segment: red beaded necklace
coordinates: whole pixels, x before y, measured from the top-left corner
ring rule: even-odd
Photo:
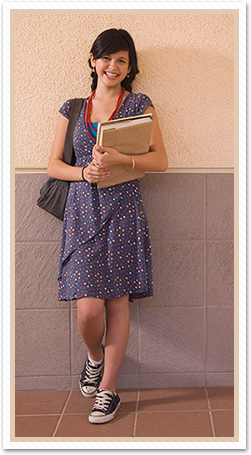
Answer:
[[[91,128],[96,131],[98,130],[95,127],[91,126],[90,117],[91,105],[93,96],[96,91],[96,89],[95,89],[90,96],[87,102],[86,115],[85,122],[88,134],[93,140],[97,140],[93,137],[90,131],[90,127]],[[112,113],[108,120],[108,121],[113,119],[121,102],[122,101],[125,90],[125,89],[123,86],[119,95],[115,109]]]

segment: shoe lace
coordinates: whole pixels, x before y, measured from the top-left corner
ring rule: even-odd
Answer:
[[[95,383],[99,378],[100,372],[103,367],[103,362],[99,365],[101,366],[95,366],[90,363],[88,358],[86,365],[86,367],[85,371],[83,370],[81,378],[81,381],[83,385],[86,384]]]
[[[108,391],[102,390],[97,393],[93,409],[98,410],[105,412],[108,410],[110,403],[112,399],[112,393]]]

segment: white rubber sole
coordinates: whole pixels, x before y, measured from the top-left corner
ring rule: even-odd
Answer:
[[[79,388],[82,395],[86,398],[91,398],[95,397],[97,393],[97,388],[93,393],[89,393],[89,394],[84,392],[81,387],[80,381],[79,383]]]
[[[114,411],[110,414],[106,416],[93,416],[89,415],[88,418],[88,419],[90,423],[94,423],[98,424],[105,423],[113,419],[116,415],[118,411],[121,406],[121,401],[120,401]]]

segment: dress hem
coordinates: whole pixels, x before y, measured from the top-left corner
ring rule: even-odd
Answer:
[[[125,291],[123,293],[119,295],[105,296],[97,296],[97,295],[93,293],[92,296],[90,293],[86,294],[81,294],[80,296],[76,296],[66,299],[68,298],[58,298],[58,301],[68,302],[74,300],[79,299],[85,297],[92,297],[102,299],[106,299],[119,298],[124,296],[125,295],[129,295],[129,301],[133,303],[134,299],[141,299],[154,296],[153,295],[153,292],[149,291],[147,292],[129,293]]]

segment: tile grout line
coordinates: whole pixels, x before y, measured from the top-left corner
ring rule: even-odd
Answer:
[[[138,407],[140,396],[140,389],[138,389],[137,394],[136,406],[135,411],[135,418],[134,420],[133,435],[131,436],[135,437],[136,431],[137,420],[138,414]]]
[[[70,350],[69,355],[70,353],[70,369],[71,387],[71,391],[73,388],[73,381],[74,383],[73,376],[72,360],[73,358],[73,343],[72,318],[72,304],[70,304],[69,313],[69,334]]]
[[[137,375],[137,379],[138,391],[140,388],[140,299],[137,306],[137,323],[138,341],[138,358]]]
[[[58,416],[58,417],[62,414],[58,413],[56,414],[50,413],[52,414],[16,414],[15,417],[41,417],[46,416],[44,417],[54,416]]]
[[[156,305],[156,306],[146,304],[142,303],[143,308],[158,308],[163,310],[172,309],[179,309],[183,308],[188,309],[192,309],[205,308],[205,305],[199,305],[191,306],[193,305],[181,306],[182,305],[176,306],[171,306],[173,305],[165,306],[160,306]],[[15,311],[32,311],[37,310],[35,311],[60,310],[65,310],[68,308],[58,307],[47,307],[42,308],[32,307],[27,308],[23,307],[25,308],[16,308]],[[217,305],[208,305],[207,308],[218,308],[222,309],[229,308],[234,308],[234,305],[223,305],[225,306]],[[77,308],[72,308],[75,309]]]
[[[166,413],[178,413],[203,412],[207,413],[210,411],[207,409],[182,409],[178,410],[157,410],[141,411],[137,411],[138,414],[148,414],[159,413],[157,414]],[[43,417],[58,416],[58,417],[62,414],[56,414],[50,413],[52,414],[16,414],[15,417],[20,417],[18,418],[27,417]],[[67,417],[68,416],[88,415],[90,413],[86,412],[70,412],[72,413],[67,413]],[[221,409],[214,409],[215,412],[235,411],[234,410],[233,408],[223,408],[225,409],[219,408]],[[120,410],[120,414],[128,414],[128,411],[124,411]],[[136,410],[131,413],[135,413],[136,415]]]
[[[206,386],[205,389],[208,405],[209,418],[210,418],[211,427],[213,435],[213,437],[216,437],[215,432],[213,420],[213,416],[212,415],[210,401],[207,388]]]
[[[71,396],[72,394],[72,388],[69,392],[69,394],[67,398],[64,406],[60,416],[57,423],[54,431],[52,435],[52,437],[55,437],[55,435],[58,429],[60,423],[64,414],[64,412]]]
[[[206,239],[208,240],[200,239],[178,239],[162,240],[151,238],[152,242],[156,243],[157,242],[176,243],[212,243],[214,242],[221,243],[230,242],[228,243],[234,242],[234,239],[230,238]],[[60,239],[56,240],[31,240],[27,239],[29,240],[15,240],[16,245],[17,244],[24,244],[28,243],[33,244],[38,244],[49,243],[47,244],[54,243],[52,244],[57,243],[60,247]]]
[[[204,308],[205,306],[204,315],[205,324],[204,341],[204,366],[205,376],[204,380],[205,388],[207,385],[207,322],[208,324],[207,317],[207,186],[208,180],[207,182],[207,177],[205,174],[204,179],[204,241],[205,239],[204,248]]]

